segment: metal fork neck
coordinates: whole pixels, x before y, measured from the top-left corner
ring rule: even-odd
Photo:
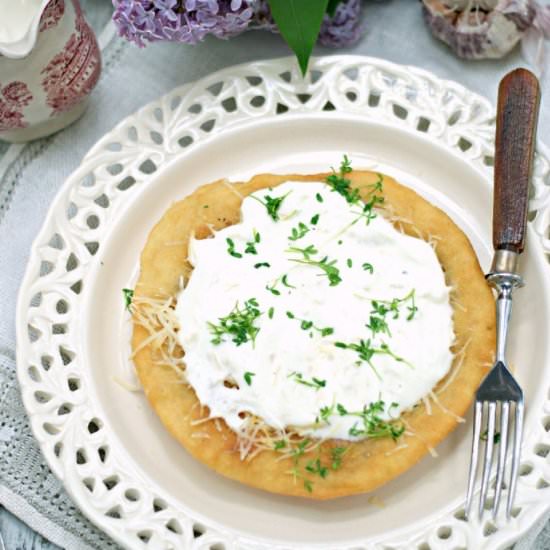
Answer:
[[[493,261],[491,272],[487,274],[486,278],[489,284],[498,291],[498,295],[496,305],[496,315],[497,331],[496,338],[497,342],[496,353],[496,362],[501,362],[505,364],[505,355],[508,329],[512,306],[512,293],[514,288],[523,286],[523,278],[517,273],[519,254],[506,250],[496,250]]]

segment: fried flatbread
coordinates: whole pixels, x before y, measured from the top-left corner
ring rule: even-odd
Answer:
[[[220,474],[254,487],[276,493],[321,499],[329,499],[373,490],[409,469],[453,430],[472,402],[475,391],[491,363],[495,339],[494,301],[469,240],[448,215],[408,188],[384,175],[382,194],[384,198],[382,211],[399,229],[410,235],[437,243],[435,251],[452,291],[453,319],[456,341],[453,347],[455,359],[449,374],[434,388],[433,396],[402,415],[408,431],[396,442],[391,439],[365,440],[357,442],[326,440],[316,449],[299,458],[303,463],[319,458],[330,470],[325,478],[315,477],[313,490],[288,472],[293,468],[293,458],[282,458],[280,452],[268,450],[260,453],[251,460],[241,460],[237,447],[237,436],[221,419],[195,422],[208,416],[208,409],[200,405],[192,388],[182,382],[181,376],[170,366],[159,364],[154,347],[145,343],[149,335],[144,327],[135,322],[132,341],[136,370],[148,400],[167,429],[194,457]],[[188,278],[193,269],[186,258],[190,237],[208,238],[213,231],[239,222],[242,198],[259,189],[277,186],[286,181],[324,181],[328,174],[306,175],[279,175],[261,174],[244,183],[232,183],[222,180],[203,186],[181,201],[172,205],[151,232],[141,256],[141,271],[134,298],[163,295],[176,296],[180,289],[181,276]],[[355,170],[348,176],[365,201],[379,176],[372,172]],[[331,469],[333,447],[347,447],[339,469]]]

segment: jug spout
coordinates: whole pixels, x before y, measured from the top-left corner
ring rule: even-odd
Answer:
[[[51,0],[0,0],[0,13],[3,15],[0,18],[0,55],[14,59],[26,57],[32,50],[36,43],[42,14]]]

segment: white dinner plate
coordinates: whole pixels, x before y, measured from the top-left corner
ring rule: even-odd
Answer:
[[[302,79],[292,57],[223,69],[196,83],[179,88],[124,120],[94,146],[60,191],[33,246],[18,305],[18,376],[33,431],[51,468],[87,517],[127,548],[241,549],[246,548],[422,548],[503,548],[511,544],[549,508],[550,387],[550,272],[545,254],[550,253],[550,160],[541,146],[536,158],[527,249],[521,260],[527,286],[516,293],[509,357],[526,395],[526,424],[521,471],[513,520],[464,522],[462,511],[470,446],[470,420],[438,446],[438,458],[426,457],[418,465],[373,494],[321,502],[271,495],[223,478],[190,457],[167,433],[139,391],[129,391],[129,328],[120,290],[135,281],[139,255],[149,231],[172,202],[185,196],[201,184],[220,178],[241,179],[263,171],[279,173],[325,171],[347,152],[356,168],[372,168],[392,175],[444,209],[469,236],[486,271],[491,257],[491,188],[494,123],[492,106],[484,99],[451,82],[441,80],[421,70],[358,56],[334,56],[313,60],[307,79]]]

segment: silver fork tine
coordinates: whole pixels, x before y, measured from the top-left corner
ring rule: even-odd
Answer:
[[[488,488],[493,455],[494,439],[496,415],[496,402],[489,402],[488,409],[488,419],[487,438],[486,442],[484,463],[481,488],[479,510],[479,518],[482,519],[484,508]]]
[[[468,518],[470,511],[473,498],[474,488],[478,462],[479,448],[479,443],[481,430],[481,426],[483,414],[483,404],[476,401],[475,405],[474,420],[473,435],[470,464],[465,512],[466,517]]]
[[[497,476],[495,490],[495,494],[492,512],[493,519],[496,519],[498,512],[502,488],[502,484],[506,467],[505,461],[507,450],[509,416],[510,402],[504,402],[501,409],[500,426],[500,432],[499,453],[497,471]]]
[[[516,490],[517,480],[517,475],[519,467],[521,447],[523,424],[523,402],[519,400],[516,404],[515,419],[513,456],[512,461],[511,478],[508,496],[506,514],[508,519],[510,519],[512,508]]]

